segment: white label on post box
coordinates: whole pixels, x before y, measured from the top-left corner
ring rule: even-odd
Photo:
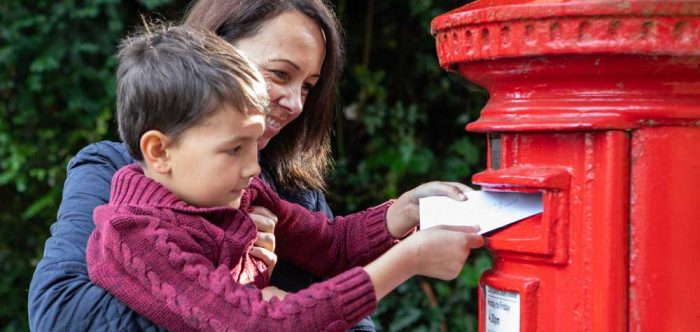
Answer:
[[[484,302],[485,306],[484,310],[485,332],[515,332],[520,331],[520,297],[518,292],[511,292],[499,290],[488,286],[484,286]]]

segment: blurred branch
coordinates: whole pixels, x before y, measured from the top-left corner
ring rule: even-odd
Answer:
[[[425,280],[420,280],[420,286],[422,290],[428,299],[429,303],[432,308],[438,308],[439,306],[437,298],[433,290],[431,285]],[[440,324],[440,331],[443,332],[447,332],[447,327],[445,323],[444,319],[441,319]]]
[[[369,0],[365,20],[364,46],[363,53],[362,61],[362,65],[368,68],[370,59],[372,45],[373,29],[373,20],[375,8],[375,0]]]

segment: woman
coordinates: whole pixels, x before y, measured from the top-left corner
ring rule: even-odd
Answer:
[[[185,23],[211,29],[233,44],[261,69],[268,83],[268,92],[273,103],[263,136],[259,143],[261,164],[265,178],[283,198],[301,205],[312,211],[320,211],[332,216],[322,191],[325,185],[324,179],[330,162],[330,131],[334,113],[336,89],[343,52],[337,20],[322,0],[239,0],[204,0],[193,4],[185,18]],[[110,142],[100,142],[84,148],[70,162],[57,222],[51,228],[52,235],[46,242],[44,257],[39,263],[29,290],[29,319],[32,330],[116,330],[123,331],[142,330],[155,331],[161,329],[132,311],[109,294],[89,281],[85,261],[86,241],[93,228],[92,209],[108,200],[111,177],[118,168],[133,162],[122,144]],[[309,273],[280,261],[273,270],[272,283],[285,291],[295,291],[309,286],[314,280]],[[269,265],[275,265],[274,239],[271,235],[274,216],[259,208],[256,221],[261,232],[258,253]],[[357,331],[375,330],[371,320],[367,319],[356,326]]]

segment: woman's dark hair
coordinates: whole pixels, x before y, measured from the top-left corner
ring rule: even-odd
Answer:
[[[343,59],[343,45],[341,32],[336,16],[324,0],[200,0],[192,5],[185,16],[184,23],[197,26],[214,31],[219,36],[231,43],[255,34],[265,22],[287,11],[298,11],[313,20],[323,31],[325,39],[325,55],[319,80],[307,96],[301,116],[286,126],[277,136],[272,138],[261,154],[261,164],[278,185],[287,190],[315,189],[325,190],[325,177],[331,164],[330,145],[330,138],[335,109],[336,91]]]

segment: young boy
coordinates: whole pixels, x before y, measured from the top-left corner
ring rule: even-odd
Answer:
[[[96,228],[89,240],[86,254],[90,278],[138,313],[171,331],[212,330],[345,330],[374,310],[376,301],[408,278],[418,274],[446,279],[456,277],[470,249],[483,245],[483,239],[470,228],[442,227],[419,232],[395,246],[399,238],[409,233],[417,224],[417,197],[439,194],[459,197],[460,186],[441,183],[425,184],[403,195],[394,203],[388,202],[362,212],[328,221],[322,213],[314,214],[297,205],[283,201],[258,177],[257,140],[264,128],[264,113],[267,101],[264,81],[257,71],[225,41],[206,31],[181,26],[157,28],[125,40],[119,52],[117,111],[120,134],[132,155],[139,163],[122,168],[113,177],[109,203],[94,210]],[[252,205],[265,206],[280,219],[275,229],[279,255],[320,276],[336,276],[300,292],[267,302],[263,300],[261,291],[269,285],[268,267],[249,253],[256,238],[256,229],[246,211]]]

